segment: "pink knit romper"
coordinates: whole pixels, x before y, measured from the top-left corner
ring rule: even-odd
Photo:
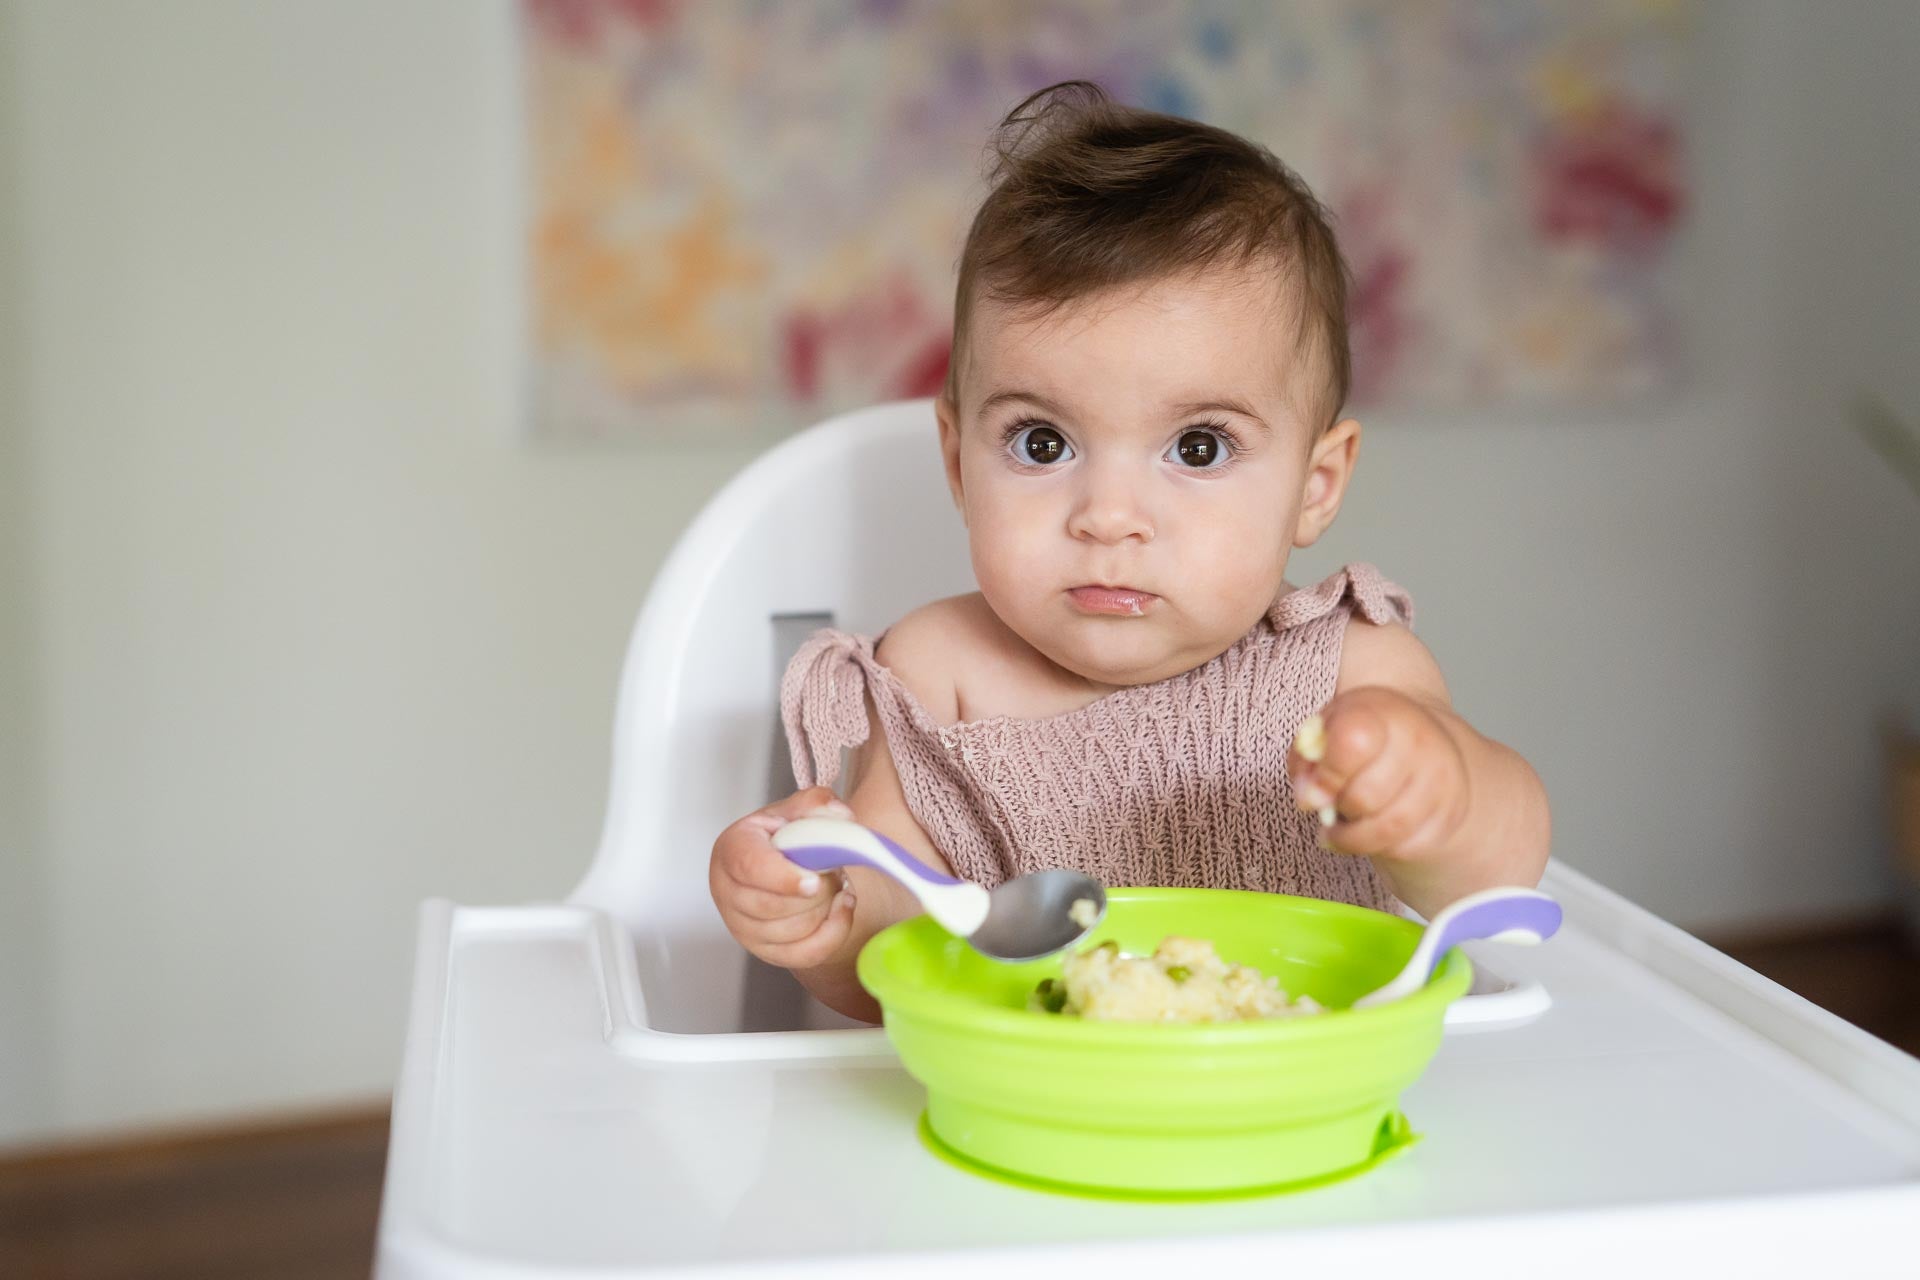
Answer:
[[[782,681],[781,704],[796,779],[801,787],[836,782],[844,751],[868,737],[867,698],[873,702],[911,813],[957,875],[990,886],[1029,871],[1058,866],[1079,868],[1110,886],[1201,886],[1299,894],[1392,910],[1391,891],[1367,859],[1319,849],[1316,817],[1296,808],[1284,761],[1298,725],[1334,695],[1346,624],[1354,613],[1375,624],[1412,620],[1411,600],[1370,565],[1356,563],[1312,587],[1283,594],[1253,630],[1210,662],[1161,682],[1121,689],[1079,709],[1039,720],[1004,716],[940,726],[894,674],[873,657],[877,640],[827,629],[814,635],[795,655]]]

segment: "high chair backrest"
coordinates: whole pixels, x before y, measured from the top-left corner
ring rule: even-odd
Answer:
[[[727,942],[707,889],[707,856],[720,829],[770,800],[786,751],[778,715],[778,675],[793,645],[819,624],[874,634],[922,603],[973,589],[963,529],[945,483],[931,400],[883,405],[836,417],[786,440],[748,466],[716,495],[683,534],[653,583],[630,640],[620,687],[607,818],[597,856],[571,900],[603,908],[622,922],[658,964],[675,964],[707,951],[705,935]]]

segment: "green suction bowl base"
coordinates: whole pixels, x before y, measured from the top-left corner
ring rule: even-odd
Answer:
[[[1419,1139],[1402,1112],[1390,1108],[1383,1117],[1368,1120],[1373,1127],[1372,1145],[1362,1147],[1363,1159],[1331,1168],[1321,1167],[1307,1173],[1237,1185],[1213,1186],[1134,1186],[1081,1182],[1002,1167],[956,1148],[940,1135],[931,1109],[920,1116],[918,1131],[923,1143],[935,1156],[968,1173],[1022,1189],[1093,1199],[1141,1202],[1208,1202],[1254,1198],[1303,1191],[1343,1181],[1371,1170],[1413,1146]],[[1190,1154],[1175,1164],[1190,1165],[1193,1158]]]

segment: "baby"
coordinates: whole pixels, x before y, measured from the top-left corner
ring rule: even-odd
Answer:
[[[822,876],[790,864],[769,841],[780,824],[810,813],[853,818],[891,837],[932,866],[989,885],[1042,866],[1076,865],[1110,884],[1197,885],[1307,894],[1391,910],[1396,899],[1425,914],[1490,884],[1536,884],[1549,853],[1545,790],[1525,759],[1477,732],[1453,710],[1437,664],[1409,629],[1411,602],[1367,565],[1352,566],[1308,590],[1284,582],[1290,549],[1312,545],[1335,519],[1355,467],[1361,426],[1341,413],[1349,385],[1344,268],[1324,211],[1301,181],[1265,150],[1209,125],[1121,107],[1079,81],[1035,94],[1002,123],[993,186],[973,222],[960,263],[950,375],[935,408],[947,479],[967,531],[978,592],[922,606],[874,640],[830,631],[812,638],[789,666],[781,697],[800,792],[727,827],[711,853],[710,889],[728,929],[755,956],[790,969],[825,1004],[871,1021],[879,1012],[854,975],[856,953],[875,932],[919,910],[899,886],[864,867]],[[843,749],[852,751],[843,801],[833,796]]]

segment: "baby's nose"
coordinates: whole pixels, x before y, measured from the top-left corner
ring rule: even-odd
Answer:
[[[1122,482],[1109,480],[1089,485],[1079,498],[1069,518],[1068,531],[1073,538],[1107,544],[1116,544],[1130,540],[1150,542],[1154,534],[1153,521],[1141,496],[1133,487]]]

